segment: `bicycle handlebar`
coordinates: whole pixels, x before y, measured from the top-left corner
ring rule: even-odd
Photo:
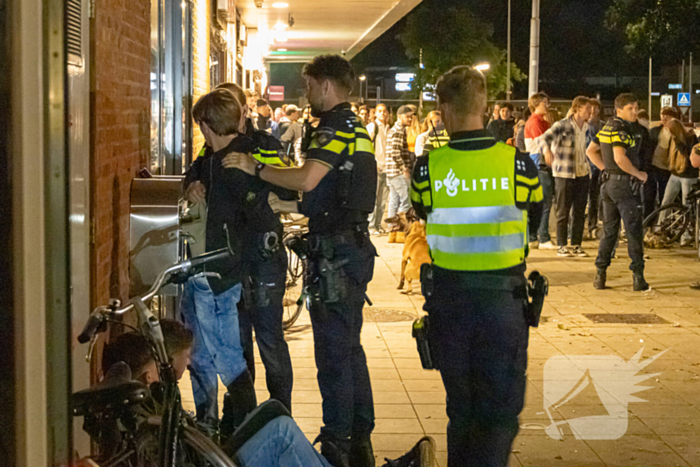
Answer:
[[[226,258],[232,254],[228,248],[218,249],[172,265],[160,273],[150,290],[140,297],[135,297],[144,302],[151,300],[156,294],[166,283],[166,278],[177,272],[187,272],[194,268],[210,262]],[[106,321],[106,315],[121,315],[134,308],[133,301],[125,306],[117,309],[100,306],[92,312],[82,332],[78,337],[79,343],[83,344],[89,342],[100,329],[101,325]]]

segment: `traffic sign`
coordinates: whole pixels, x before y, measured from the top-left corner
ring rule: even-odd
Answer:
[[[673,105],[673,96],[668,94],[665,94],[661,96],[661,107],[672,107]]]
[[[680,109],[682,113],[684,116],[687,115],[689,108],[690,107],[680,107]]]
[[[680,83],[673,83],[668,85],[669,89],[682,89],[682,84]]]
[[[690,102],[691,96],[690,98],[690,93],[678,93],[678,106],[681,107],[688,107],[690,106]]]

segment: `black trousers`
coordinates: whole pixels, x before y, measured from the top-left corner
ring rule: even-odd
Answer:
[[[588,196],[589,176],[571,179],[555,177],[556,221],[557,219],[557,246],[566,246],[568,242],[568,229],[570,219],[572,224],[571,231],[571,244],[578,247],[582,244],[586,213],[585,213]]]
[[[593,236],[597,229],[600,207],[600,179],[601,171],[594,164],[590,163],[591,174],[590,179],[588,197],[588,231]]]
[[[470,290],[441,279],[438,269],[434,269],[434,294],[426,300],[424,308],[430,315],[430,340],[447,394],[447,413],[449,420],[447,429],[448,467],[498,467],[507,465],[513,441],[519,431],[519,415],[524,405],[526,381],[528,326],[525,319],[525,301],[514,293],[487,291],[475,289]]]
[[[628,176],[621,179],[612,178],[602,184],[601,191],[604,218],[603,223],[604,235],[600,242],[598,255],[595,262],[596,268],[605,269],[610,265],[612,255],[619,236],[621,218],[624,222],[628,241],[628,252],[631,259],[630,269],[635,273],[643,273],[644,269],[643,222],[643,209],[641,195],[633,193]]]
[[[320,433],[335,440],[338,446],[349,449],[351,439],[367,437],[374,428],[374,410],[372,390],[366,358],[360,337],[363,321],[363,309],[367,285],[372,278],[376,251],[369,238],[366,232],[364,244],[360,246],[344,244],[334,246],[333,261],[348,261],[342,268],[346,278],[347,291],[345,299],[328,305],[319,300],[311,300],[310,313],[314,338],[315,358],[319,388],[322,396],[323,425]],[[317,270],[317,258],[312,254],[311,270]]]
[[[265,368],[266,384],[271,398],[278,400],[291,411],[291,397],[293,382],[293,371],[288,346],[285,340],[282,323],[284,310],[283,305],[286,281],[287,258],[286,251],[282,247],[272,259],[255,261],[250,264],[252,284],[250,286],[253,292],[249,303],[244,300],[239,309],[239,323],[242,347],[249,371],[255,381],[255,369],[253,343],[253,330],[254,328],[261,359]]]
[[[667,184],[671,174],[670,171],[663,170],[653,166],[648,169],[647,173],[648,177],[647,181],[644,185],[644,218],[651,214],[660,204],[663,200]]]

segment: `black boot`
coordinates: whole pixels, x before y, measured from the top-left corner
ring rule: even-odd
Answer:
[[[256,408],[257,404],[255,391],[249,371],[245,370],[239,377],[226,387],[228,391],[224,397],[223,414],[220,425],[221,445],[234,433],[235,429],[241,425],[247,414]]]
[[[321,453],[333,467],[351,467],[349,457],[350,441],[340,440],[336,439],[324,434],[320,434],[315,440],[313,444],[321,443]]]
[[[602,290],[606,288],[606,269],[599,269],[601,268],[597,269],[597,270],[593,285],[595,289]]]
[[[349,462],[352,467],[375,467],[375,460],[370,435],[366,434],[364,435],[353,435],[351,439],[349,458]]]
[[[387,463],[382,467],[431,467],[435,466],[435,460],[436,444],[433,438],[429,436],[425,436],[408,452],[396,460],[386,459]]]
[[[633,280],[633,290],[636,291],[645,291],[649,289],[650,288],[649,284],[645,281],[643,273],[634,273]]]

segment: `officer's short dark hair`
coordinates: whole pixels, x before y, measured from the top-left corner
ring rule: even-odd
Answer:
[[[614,103],[615,109],[622,109],[627,105],[637,103],[638,99],[631,93],[622,93],[616,97]]]
[[[480,115],[484,113],[487,107],[487,89],[485,76],[479,71],[469,66],[457,66],[441,76],[438,80],[436,86],[436,94],[440,104],[450,104],[456,113],[468,115],[473,114]]]
[[[355,78],[355,74],[351,65],[346,59],[338,55],[325,54],[317,56],[309,63],[305,65],[302,72],[303,76],[313,78],[318,81],[328,80],[332,81],[343,90],[349,93],[353,87]]]
[[[241,106],[245,106],[247,103],[247,97],[245,91],[238,85],[234,83],[226,82],[218,85],[215,89],[225,89],[232,93],[237,99],[241,105]]]
[[[234,95],[229,91],[225,89],[217,89],[201,97],[192,109],[192,116],[195,122],[199,125],[205,123],[217,135],[222,136],[236,134],[241,117],[242,105]]]
[[[514,111],[514,107],[511,103],[507,102],[503,103],[500,103],[501,109],[506,108],[510,110],[510,111]]]

